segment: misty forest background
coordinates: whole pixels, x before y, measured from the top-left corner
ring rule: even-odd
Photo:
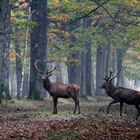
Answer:
[[[140,87],[140,21],[140,2],[137,0],[60,0],[31,0],[33,1],[25,0],[1,0],[0,3],[0,99],[10,99],[14,98],[21,99],[25,98],[34,99],[42,99],[49,96],[43,87],[41,76],[36,70],[34,66],[35,59],[41,59],[39,66],[42,71],[54,69],[52,68],[57,65],[57,69],[51,77],[51,80],[66,83],[76,83],[80,85],[80,97],[97,96],[107,96],[99,87],[103,82],[103,78],[107,72],[108,74],[111,68],[115,75],[121,68],[121,71],[118,76],[113,82],[118,86],[122,86],[136,89]]]

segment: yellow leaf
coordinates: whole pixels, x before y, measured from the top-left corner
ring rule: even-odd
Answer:
[[[57,3],[58,5],[60,1],[58,0],[52,0],[53,3],[57,5]]]

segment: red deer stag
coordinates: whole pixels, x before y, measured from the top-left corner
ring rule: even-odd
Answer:
[[[47,90],[52,97],[53,99],[53,114],[57,114],[57,104],[58,98],[72,98],[74,100],[75,104],[75,106],[73,114],[75,114],[78,106],[78,111],[79,111],[78,113],[80,114],[80,107],[78,98],[77,98],[80,87],[76,84],[72,83],[73,84],[66,84],[58,82],[53,82],[48,78],[52,75],[53,71],[57,68],[55,66],[54,69],[50,71],[48,71],[45,73],[44,73],[39,69],[37,65],[40,60],[36,60],[34,64],[35,64],[35,67],[38,72],[42,75],[42,79],[44,88]]]
[[[108,77],[106,74],[104,78],[105,82],[105,83],[101,85],[103,86],[99,87],[105,89],[106,93],[114,100],[109,104],[107,111],[108,114],[109,112],[109,108],[110,110],[111,105],[119,102],[120,104],[120,116],[122,116],[122,112],[123,104],[124,103],[131,105],[134,105],[137,110],[138,114],[137,112],[136,120],[137,120],[140,114],[140,106],[139,108],[140,102],[140,92],[139,92],[135,90],[122,87],[117,87],[113,85],[112,80],[116,78],[117,76],[120,71],[116,74],[116,76],[112,77],[112,73],[114,72],[110,71],[110,75]]]

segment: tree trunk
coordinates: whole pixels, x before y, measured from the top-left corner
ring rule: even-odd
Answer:
[[[111,45],[109,44],[108,48],[107,46],[106,55],[106,66],[105,73],[108,74],[109,74],[109,72],[111,68]]]
[[[81,84],[81,64],[69,64],[67,65],[68,77],[68,83],[75,83],[79,85],[80,87],[79,97],[80,95],[81,97],[81,87],[82,89]],[[70,56],[72,57],[68,59],[76,59],[80,61],[80,53],[77,53]]]
[[[28,97],[29,89],[29,74],[25,73],[24,75],[23,84],[22,94],[22,98],[27,98]]]
[[[9,84],[9,57],[10,41],[10,16],[11,10],[9,2],[9,0],[4,0],[2,1],[1,10],[1,16],[0,21],[1,19],[1,25],[2,31],[1,35],[2,43],[1,41],[2,46],[1,47],[3,52],[2,53],[2,58],[1,56],[2,62],[2,71],[1,84],[1,88],[3,89],[0,89],[4,92],[6,99],[10,99]]]
[[[124,53],[124,49],[117,49],[116,51],[117,61],[116,59],[117,65],[117,71],[121,70],[117,77],[117,86],[123,86],[124,84],[124,79],[123,72],[123,68],[122,64],[123,66],[122,62],[123,64]]]
[[[16,54],[19,54],[17,55],[16,56],[16,71],[17,85],[17,99],[21,99],[20,91],[21,87],[22,77],[22,67],[21,56],[20,58],[21,54],[20,47],[20,43],[16,38],[15,42]],[[18,29],[15,30],[18,32]]]
[[[16,67],[15,63],[11,63],[10,66],[9,70],[10,68],[9,78],[9,83],[10,97],[12,98],[16,98],[17,96],[17,78]]]
[[[101,86],[103,82],[103,78],[106,72],[106,68],[107,58],[107,50],[104,48],[99,47],[97,48],[96,61],[96,90],[95,95],[98,96],[102,95],[103,94],[103,90],[99,88],[101,87],[99,86]]]
[[[36,22],[38,26],[36,28],[32,29],[31,34],[31,49],[30,72],[30,81],[29,96],[27,96],[31,99],[37,99],[41,98],[45,96],[45,91],[43,87],[42,81],[40,76],[37,72],[34,66],[34,63],[36,59],[40,59],[43,65],[40,64],[40,68],[43,72],[45,69],[45,63],[43,63],[47,57],[46,58],[47,42],[47,25],[48,27],[47,20],[47,1],[45,0],[38,1],[34,0],[32,0],[31,6],[32,16],[32,21]]]
[[[86,45],[86,51],[87,51],[85,55],[86,59],[85,57],[86,61],[86,65],[85,63],[86,67],[85,65],[86,71],[85,69],[86,78],[85,76],[86,80],[86,85],[85,83],[86,88],[86,92],[88,96],[92,96],[92,88],[93,84],[92,83],[92,79],[94,78],[92,72],[92,60],[91,56],[92,58],[91,51],[91,45],[92,44],[88,43]]]
[[[80,65],[78,64],[68,64],[68,82],[71,83],[75,83],[80,84],[80,71],[81,73]],[[69,60],[71,59],[76,60],[76,59],[79,60],[80,58],[80,54],[78,53],[74,53],[76,54],[72,54],[70,58],[67,59]]]
[[[3,45],[4,31],[4,26],[3,23],[4,25],[3,20],[3,12],[1,12],[3,9],[3,4],[4,0],[1,0],[0,3],[0,58],[4,57],[3,56]],[[0,102],[1,104],[2,92],[2,68],[3,66],[2,59],[0,59]]]
[[[63,82],[62,74],[64,76],[62,73],[62,63],[60,62],[58,62],[57,69],[56,81],[61,82]]]
[[[26,38],[24,52],[23,60],[22,64],[22,68],[21,73],[22,71],[21,76],[21,83],[19,97],[20,98],[24,97],[23,96],[23,87],[26,85],[23,85],[28,83],[24,83],[24,79],[26,71],[25,73],[25,67],[28,67],[25,65],[27,65],[26,61],[27,63],[27,57],[29,42],[29,37],[30,39],[29,35],[30,33],[30,29],[31,28],[27,27],[26,32]],[[31,7],[29,7],[28,11],[29,15],[28,16],[28,20],[32,19],[31,18]]]
[[[80,64],[81,68],[81,76],[80,83],[81,81],[80,86],[80,96],[86,98],[87,95],[86,90],[86,56],[84,51],[82,54],[81,52],[81,62],[80,60],[81,66]]]

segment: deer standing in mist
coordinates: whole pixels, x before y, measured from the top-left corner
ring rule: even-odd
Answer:
[[[117,76],[112,77],[112,73],[114,72],[110,71],[110,75],[109,76],[105,75],[104,79],[105,81],[100,88],[101,88],[105,89],[106,93],[114,100],[108,105],[107,112],[108,114],[109,112],[109,108],[110,110],[111,105],[119,102],[120,104],[120,116],[122,116],[122,112],[123,104],[125,103],[130,105],[134,105],[137,110],[138,114],[137,112],[136,120],[137,120],[140,114],[140,106],[139,108],[140,102],[140,92],[135,90],[122,87],[117,87],[113,85],[112,80],[116,78],[120,71],[115,75]]]
[[[52,82],[49,78],[52,74],[54,70],[55,72],[56,67],[54,67],[54,69],[50,71],[48,71],[45,73],[44,73],[39,69],[37,65],[40,60],[36,60],[34,64],[36,69],[42,76],[43,85],[44,87],[49,93],[52,96],[53,100],[53,114],[57,114],[57,106],[58,98],[72,98],[74,100],[75,104],[75,106],[73,114],[75,114],[78,106],[78,112],[80,115],[80,107],[78,97],[77,99],[78,93],[80,88],[79,85],[73,83],[71,84],[66,84],[58,82]]]

